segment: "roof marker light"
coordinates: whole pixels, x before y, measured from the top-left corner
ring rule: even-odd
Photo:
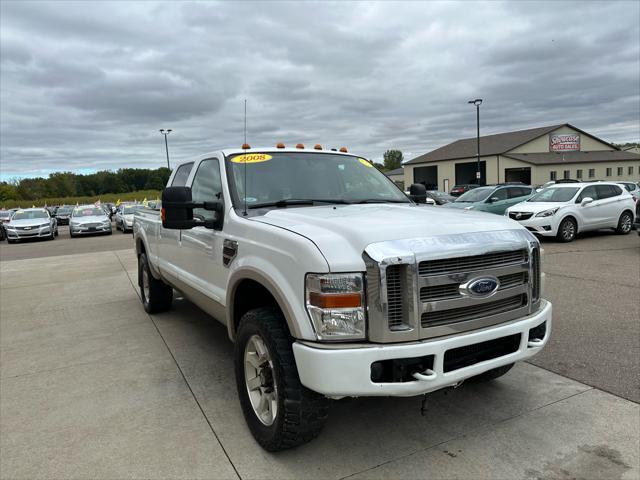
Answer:
[[[322,150],[322,146],[320,144],[316,144],[314,147],[315,150]]]
[[[241,148],[245,150],[248,149],[250,149],[251,148],[249,144],[245,143],[244,143]]]
[[[285,144],[281,142],[280,142],[276,144],[276,148],[283,149],[281,148],[285,148]]]
[[[304,145],[305,144],[298,143],[296,146],[297,149],[303,149],[305,148]]]
[[[346,147],[342,147],[338,150],[343,153],[348,153],[348,151]]]

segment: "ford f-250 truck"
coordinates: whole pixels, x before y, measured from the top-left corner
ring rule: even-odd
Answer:
[[[327,415],[328,399],[349,396],[414,396],[461,384],[465,380],[492,380],[506,373],[516,361],[527,359],[540,352],[550,336],[552,306],[542,298],[541,252],[538,239],[512,219],[484,213],[421,206],[411,200],[366,159],[342,151],[296,148],[248,149],[222,150],[176,166],[163,193],[161,212],[137,211],[134,226],[141,298],[147,313],[158,313],[171,308],[173,288],[224,324],[235,347],[235,376],[240,403],[249,428],[260,445],[271,451],[294,447],[317,436]]]

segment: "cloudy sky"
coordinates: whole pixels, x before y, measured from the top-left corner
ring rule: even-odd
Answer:
[[[81,172],[130,166],[155,167],[164,165],[164,144],[158,128],[173,128],[168,144],[173,161],[242,143],[243,99],[248,99],[248,135],[251,145],[272,145],[278,142],[344,146],[378,161],[387,148],[400,148],[408,159],[456,139],[475,135],[475,111],[466,100],[482,96],[482,134],[568,122],[613,142],[636,141],[640,138],[640,2],[615,2],[420,2],[402,3],[256,2],[37,2],[2,0],[0,15],[1,65],[0,132],[0,177],[44,175],[57,169]]]

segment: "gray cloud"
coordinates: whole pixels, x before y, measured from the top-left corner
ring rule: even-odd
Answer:
[[[347,145],[352,150],[378,160],[386,148],[400,148],[409,158],[475,132],[475,115],[466,100],[481,96],[483,134],[568,121],[610,141],[637,141],[640,136],[640,8],[638,2],[453,2],[449,3],[245,2],[51,2],[3,1],[0,5],[0,176],[35,175],[57,170],[114,169],[126,166],[156,167],[164,163],[164,146],[158,128],[172,128],[170,151],[172,159],[179,160],[208,151],[242,144],[242,99],[249,99],[249,142],[254,145],[320,143],[328,147]]]

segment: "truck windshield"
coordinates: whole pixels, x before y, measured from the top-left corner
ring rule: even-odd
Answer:
[[[245,165],[246,167],[246,199],[248,208],[256,208],[262,206],[283,206],[322,203],[410,203],[409,199],[389,180],[368,161],[354,156],[323,153],[272,152],[239,154],[227,158],[227,167],[230,174],[230,182],[233,186],[235,207],[243,206],[245,195]]]

